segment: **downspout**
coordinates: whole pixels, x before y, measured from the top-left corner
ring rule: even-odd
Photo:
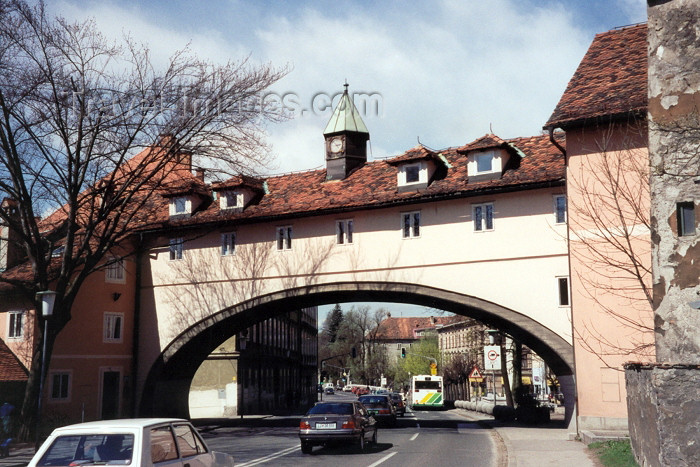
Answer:
[[[143,233],[139,234],[135,257],[136,263],[135,279],[133,324],[132,347],[132,368],[131,372],[132,376],[131,399],[131,417],[136,417],[137,415],[138,378],[139,364],[139,351],[141,296],[142,265],[143,253]]]
[[[549,139],[552,144],[559,149],[560,152],[564,155],[565,159],[565,165],[569,166],[568,165],[568,159],[566,149],[559,144],[554,137],[554,126],[549,126],[548,129],[549,135]]]
[[[571,313],[571,327],[572,343],[573,363],[574,365],[572,379],[573,377],[574,406],[572,415],[572,419],[568,421],[568,428],[574,428],[576,433],[579,434],[578,405],[578,386],[576,380],[576,349],[575,342],[576,334],[574,328],[574,298],[571,292],[573,289],[572,285],[571,252],[570,227],[569,221],[570,203],[568,193],[568,156],[565,148],[560,145],[554,137],[554,126],[548,126],[550,142],[559,149],[565,158],[565,182],[564,187],[566,200],[567,242],[569,280],[570,307]]]

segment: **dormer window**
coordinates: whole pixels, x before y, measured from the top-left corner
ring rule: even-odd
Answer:
[[[476,161],[477,173],[489,173],[493,172],[493,168],[494,156],[493,152],[486,152],[488,153],[477,154],[475,157]]]
[[[170,204],[170,216],[176,215],[187,214],[191,212],[191,202],[189,198],[184,196],[179,196],[171,199]]]
[[[225,191],[220,193],[220,209],[225,209],[244,208],[244,194],[240,192],[234,191]]]
[[[405,164],[399,167],[397,178],[397,182],[399,187],[418,184],[423,184],[427,186],[428,178],[428,170],[426,162],[419,162],[417,163]]]

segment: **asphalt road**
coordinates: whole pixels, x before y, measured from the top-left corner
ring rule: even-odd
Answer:
[[[497,457],[491,431],[458,415],[456,411],[408,411],[405,417],[399,417],[397,427],[383,427],[379,429],[377,446],[369,444],[362,453],[357,446],[314,447],[312,454],[306,455],[301,453],[298,435],[298,417],[273,417],[243,426],[218,426],[200,430],[210,448],[234,455],[236,466],[245,467],[260,465],[281,466],[314,465],[350,467],[357,466],[398,466],[402,467],[417,466],[473,466],[484,467],[495,466]],[[333,396],[325,395],[324,400],[347,399],[350,394],[338,394]]]

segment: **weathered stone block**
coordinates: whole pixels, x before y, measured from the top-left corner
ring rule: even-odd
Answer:
[[[700,463],[700,440],[697,435],[700,431],[700,365],[625,364],[629,428],[633,450],[640,466],[692,466]]]

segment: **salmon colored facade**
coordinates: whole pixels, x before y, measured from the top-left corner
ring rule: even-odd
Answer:
[[[648,132],[646,123],[647,85],[646,24],[601,33],[596,36],[545,128],[565,130],[566,134],[567,187],[569,238],[578,417],[578,430],[628,430],[625,382],[623,364],[630,361],[654,361],[653,313],[651,303],[650,205],[648,163]]]

